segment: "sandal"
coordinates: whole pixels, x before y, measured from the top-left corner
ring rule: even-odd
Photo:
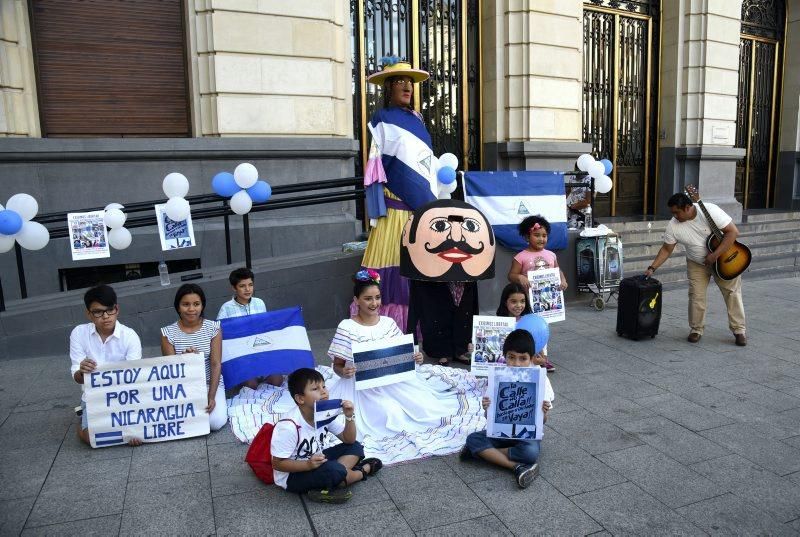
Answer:
[[[362,472],[363,480],[366,480],[368,476],[372,476],[376,474],[384,466],[381,460],[377,458],[364,458],[351,469],[353,470]],[[368,472],[363,469],[364,465],[369,465],[370,468]]]
[[[438,365],[442,366],[446,366],[449,365],[449,359],[443,357],[438,360]]]

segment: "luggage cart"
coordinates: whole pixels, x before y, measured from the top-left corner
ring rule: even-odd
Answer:
[[[618,298],[619,284],[623,277],[623,256],[622,243],[619,237],[613,233],[605,236],[587,237],[579,237],[576,243],[577,292],[592,292],[594,297],[590,303],[597,311],[602,311],[612,298]]]

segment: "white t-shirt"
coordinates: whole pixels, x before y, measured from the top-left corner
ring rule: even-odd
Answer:
[[[336,439],[333,435],[341,434],[345,428],[344,415],[338,417],[321,430],[317,430],[304,419],[298,407],[284,419],[291,419],[294,423],[282,420],[275,427],[271,441],[271,455],[275,457],[296,460],[308,460],[313,455],[321,452],[336,443]],[[286,489],[289,473],[273,469],[274,484]]]
[[[663,241],[668,244],[681,243],[685,248],[687,258],[697,263],[703,264],[708,252],[706,245],[706,239],[711,233],[711,229],[703,213],[698,204],[694,204],[697,213],[694,219],[682,223],[673,217],[667,225],[664,235]],[[731,217],[716,205],[712,203],[704,203],[705,206],[717,227],[721,230],[732,221]]]

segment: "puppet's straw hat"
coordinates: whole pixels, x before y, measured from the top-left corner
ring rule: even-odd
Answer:
[[[387,78],[395,76],[407,76],[411,78],[415,84],[428,79],[430,75],[425,71],[417,69],[413,69],[410,63],[401,61],[396,57],[385,57],[380,60],[383,69],[367,77],[368,82],[378,85],[382,85]]]

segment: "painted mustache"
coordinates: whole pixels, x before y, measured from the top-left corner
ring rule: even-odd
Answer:
[[[467,254],[474,255],[482,253],[484,249],[483,241],[478,247],[472,247],[465,241],[457,241],[450,239],[446,239],[436,247],[429,247],[430,243],[426,243],[425,246],[426,251],[433,254],[437,254],[455,249]]]

